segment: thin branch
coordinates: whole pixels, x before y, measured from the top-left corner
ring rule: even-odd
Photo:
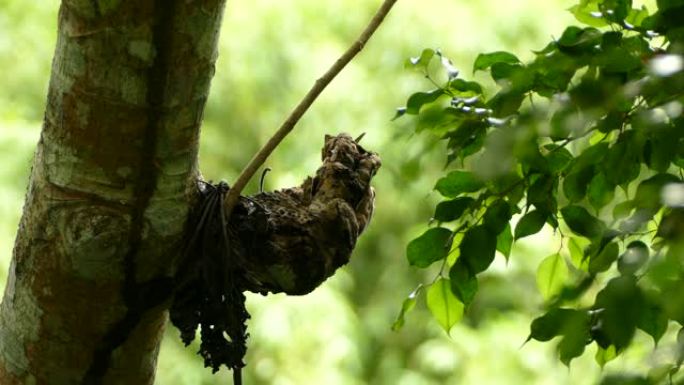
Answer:
[[[225,214],[229,217],[240,196],[242,191],[248,182],[280,143],[292,130],[297,123],[325,88],[354,57],[359,53],[382,22],[397,0],[385,0],[370,22],[360,36],[347,50],[328,70],[324,75],[317,80],[313,86],[275,133],[268,141],[253,157],[238,177],[226,196],[224,203]]]

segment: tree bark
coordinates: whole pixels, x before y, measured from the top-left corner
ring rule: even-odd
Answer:
[[[217,55],[216,47],[224,0],[136,0],[63,0],[60,10],[58,39],[54,59],[43,128],[35,155],[23,215],[17,234],[9,276],[0,310],[0,384],[153,384],[158,351],[188,210],[196,196],[198,133]]]

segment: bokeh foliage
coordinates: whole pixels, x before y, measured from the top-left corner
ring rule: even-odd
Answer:
[[[367,133],[362,143],[381,154],[385,163],[377,178],[378,199],[374,221],[361,239],[351,263],[309,297],[249,296],[248,303],[252,316],[246,382],[252,384],[594,384],[600,371],[587,354],[573,361],[571,372],[555,361],[553,347],[531,342],[519,349],[529,331],[529,318],[539,314],[543,298],[535,285],[536,267],[558,242],[545,227],[541,236],[530,236],[513,244],[508,265],[499,256],[479,279],[479,291],[461,322],[450,330],[450,339],[432,319],[420,295],[402,330],[391,331],[403,296],[411,292],[416,281],[430,282],[439,266],[424,270],[406,267],[404,246],[421,233],[438,200],[437,194],[426,194],[443,169],[442,143],[436,137],[413,135],[412,123],[404,118],[390,123],[392,109],[423,83],[403,68],[405,58],[417,55],[424,46],[439,47],[451,56],[455,68],[468,69],[484,49],[512,51],[524,60],[534,56],[528,48],[542,46],[551,35],[560,35],[573,16],[562,10],[573,5],[572,1],[525,0],[509,1],[401,0],[361,56],[341,74],[267,164],[275,170],[267,176],[266,187],[270,189],[294,185],[316,168],[324,133]],[[273,131],[314,80],[345,49],[373,12],[377,2],[358,0],[327,2],[315,0],[255,0],[247,2],[228,1],[220,44],[220,56],[202,131],[201,168],[207,179],[232,181],[244,164]],[[0,281],[4,281],[30,170],[31,156],[39,134],[55,37],[57,2],[27,2],[16,0],[0,0],[0,270]],[[157,383],[163,385],[229,384],[229,373],[210,374],[193,348],[183,348],[174,329],[169,329],[159,360]],[[608,372],[647,368],[641,357],[652,357],[650,336],[635,335],[643,343],[605,365]],[[479,71],[474,79],[484,81],[484,72]],[[659,344],[665,349],[666,335]]]
[[[525,63],[508,50],[478,54],[472,72],[487,71],[495,87],[488,93],[480,82],[467,80],[439,50],[427,49],[406,62],[437,88],[412,94],[396,116],[415,115],[416,131],[429,131],[446,141],[447,172],[433,187],[445,199],[435,207],[434,225],[407,245],[408,263],[424,269],[435,263],[442,264],[435,280],[426,287],[428,308],[447,333],[478,296],[479,283],[498,253],[508,259],[513,243],[547,228],[561,241],[557,251],[540,261],[536,274],[537,287],[545,299],[545,311],[532,321],[528,339],[546,342],[559,336],[557,346],[560,361],[568,365],[591,345],[597,349],[595,359],[601,367],[632,347],[637,331],[651,337],[656,347],[669,329],[680,331],[667,337],[672,349],[660,352],[662,357],[649,373],[608,375],[602,384],[667,384],[684,382],[679,370],[684,357],[684,262],[684,2],[680,0],[659,0],[650,9],[627,0],[583,0],[568,9],[583,26],[570,25]],[[416,301],[413,293],[404,304]],[[404,310],[396,324],[403,324]]]

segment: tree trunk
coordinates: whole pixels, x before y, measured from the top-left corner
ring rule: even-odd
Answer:
[[[197,165],[198,134],[216,58],[216,47],[224,0],[148,0],[63,0],[59,16],[59,34],[54,58],[43,129],[36,153],[7,283],[0,311],[0,384],[153,384],[155,363],[165,321],[175,267],[189,207],[195,198],[193,185],[198,176]]]

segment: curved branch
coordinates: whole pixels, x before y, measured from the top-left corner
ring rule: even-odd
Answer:
[[[365,29],[359,37],[347,50],[328,70],[324,75],[317,80],[313,86],[275,133],[268,141],[253,157],[238,177],[226,196],[224,203],[225,214],[229,218],[239,198],[242,191],[248,182],[279,144],[291,131],[304,114],[327,86],[356,55],[360,52],[387,15],[397,0],[385,0]]]

